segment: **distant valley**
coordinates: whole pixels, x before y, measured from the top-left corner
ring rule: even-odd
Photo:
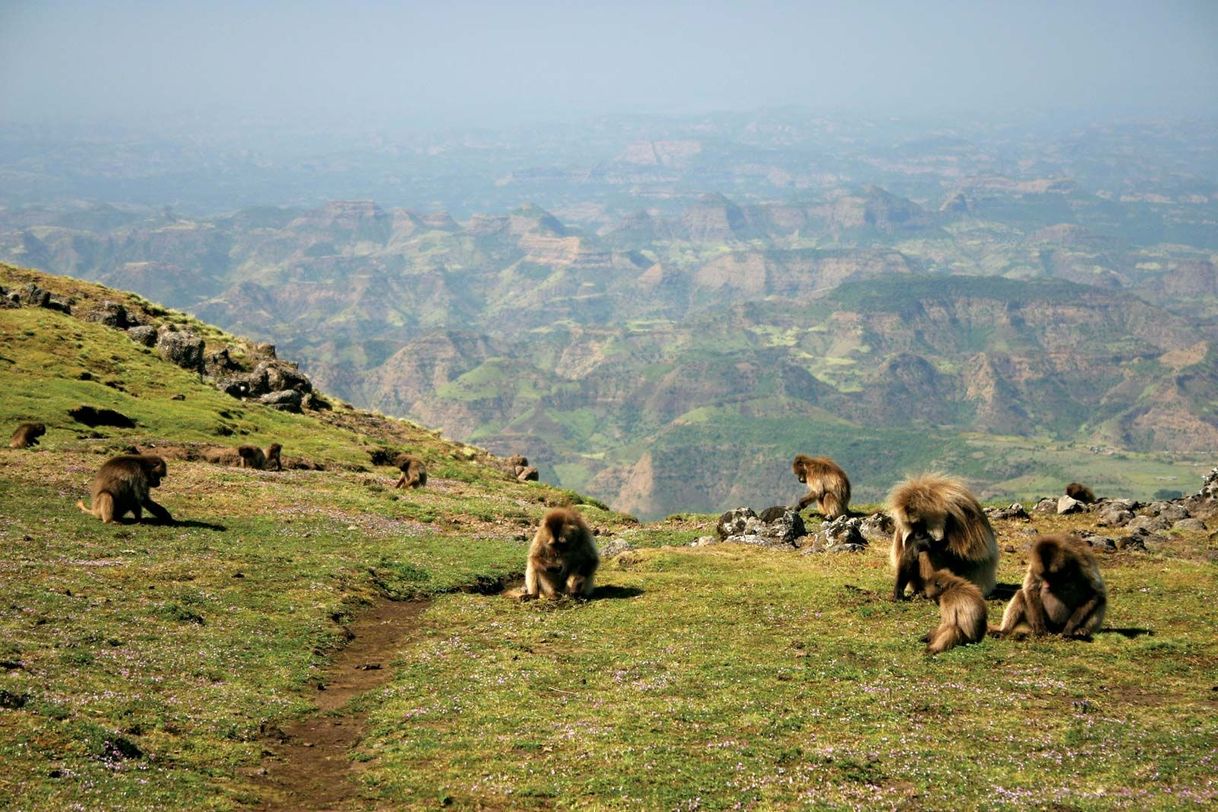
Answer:
[[[853,474],[859,500],[878,500],[898,476],[931,466],[967,474],[988,497],[1054,492],[1070,478],[1145,496],[1190,484],[1218,445],[1218,190],[1200,181],[1134,179],[1131,166],[1099,171],[1094,153],[995,168],[978,145],[933,143],[880,153],[901,164],[878,173],[893,188],[836,177],[795,189],[791,155],[800,150],[771,143],[769,172],[749,158],[707,166],[715,141],[705,137],[633,142],[582,182],[591,206],[574,205],[572,172],[550,174],[541,201],[565,200],[555,211],[533,203],[468,216],[347,201],[189,216],[136,204],[14,204],[0,211],[0,257],[16,263],[102,282],[193,312],[234,332],[276,342],[285,356],[300,359],[321,387],[355,403],[409,417],[500,453],[525,453],[550,480],[643,516],[792,501],[800,490],[786,466],[795,451],[831,454]],[[756,179],[729,194],[704,192],[747,164]],[[633,176],[636,194],[623,202],[605,192]],[[646,205],[660,177],[673,194]],[[1101,177],[1137,191],[1098,188]]]

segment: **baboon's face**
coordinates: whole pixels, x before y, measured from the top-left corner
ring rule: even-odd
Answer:
[[[807,476],[805,465],[797,464],[794,467],[794,471],[797,479],[801,484],[806,484]]]
[[[144,467],[145,472],[148,479],[149,487],[158,487],[162,479],[167,473],[167,467],[164,461],[158,459],[153,461],[149,461]]]
[[[934,542],[942,542],[945,536],[946,517],[941,515],[932,515],[928,516],[912,513],[906,516],[908,528],[905,533],[903,540],[905,544],[921,540],[927,543]]]

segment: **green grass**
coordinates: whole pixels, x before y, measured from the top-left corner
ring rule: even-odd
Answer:
[[[421,808],[447,798],[458,807],[667,809],[822,808],[1167,808],[1218,799],[1213,760],[1218,724],[1213,713],[1218,647],[1213,638],[1218,588],[1211,565],[1182,560],[1106,559],[1113,604],[1107,625],[1150,628],[1153,636],[1099,635],[1093,643],[988,641],[928,660],[917,638],[936,623],[937,611],[929,602],[890,603],[886,565],[878,552],[815,556],[724,546],[691,550],[664,549],[635,552],[607,564],[600,580],[620,595],[579,606],[519,605],[498,596],[449,595],[438,599],[426,616],[426,635],[403,652],[395,679],[372,703],[373,733],[359,746],[364,790],[379,806]],[[1018,577],[1011,555],[1002,580]],[[991,601],[991,620],[997,623],[1001,603]]]

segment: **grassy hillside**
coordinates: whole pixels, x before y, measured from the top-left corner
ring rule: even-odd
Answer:
[[[643,526],[587,503],[580,507],[603,541],[622,537],[638,548],[604,563],[591,602],[519,604],[498,592],[524,569],[525,539],[547,506],[580,500],[565,490],[507,480],[481,450],[449,442],[418,426],[350,409],[291,415],[234,400],[111,329],[48,309],[0,309],[0,427],[40,418],[49,431],[35,450],[0,449],[0,585],[0,807],[25,809],[460,808],[714,809],[729,808],[1175,808],[1218,800],[1212,764],[1218,659],[1214,525],[1152,537],[1148,551],[1101,554],[1112,600],[1105,628],[1092,643],[993,641],[927,660],[917,638],[936,623],[936,608],[925,600],[893,605],[882,543],[861,554],[809,554],[731,546],[689,547],[693,538],[713,533],[714,517],[689,515]],[[173,525],[102,524],[74,508],[99,464],[122,446],[283,442],[285,457],[323,465],[327,470],[251,471],[175,459],[156,497],[180,521]],[[1002,583],[1016,583],[1034,533],[1093,527],[1094,514],[999,523]],[[404,448],[425,457],[432,478],[421,491],[393,491],[395,469],[371,465],[369,449]],[[66,280],[6,270],[0,285],[27,278],[81,303],[123,295]],[[113,408],[138,420],[135,429],[86,429],[65,414],[80,403]],[[208,341],[241,343],[212,329]]]

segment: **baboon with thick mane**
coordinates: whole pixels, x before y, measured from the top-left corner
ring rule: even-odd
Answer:
[[[395,484],[394,488],[416,488],[423,487],[427,481],[427,473],[422,460],[412,455],[402,454],[397,457],[395,464],[402,472],[400,477]]]
[[[1105,615],[1107,603],[1106,587],[1094,555],[1086,543],[1072,535],[1040,536],[1030,550],[1027,572],[1021,588],[1006,606],[1000,627],[994,632],[999,637],[1030,634],[1036,636],[1057,633],[1065,637],[1088,638],[1098,629]]]
[[[1096,499],[1094,492],[1086,486],[1077,482],[1071,482],[1066,486],[1065,491],[1066,495],[1080,502],[1087,504],[1095,503]]]
[[[169,512],[151,499],[150,490],[159,486],[162,480],[167,474],[167,465],[161,457],[153,455],[127,454],[113,457],[101,466],[90,485],[91,503],[87,508],[81,500],[76,503],[79,509],[100,519],[104,523],[110,523],[131,512],[137,522],[142,520],[142,509],[146,508],[160,521],[171,524],[174,520]]]
[[[889,561],[898,575],[893,600],[903,600],[904,583],[901,574],[905,548],[911,541],[922,540],[928,545],[927,555],[935,571],[944,569],[975,584],[983,596],[988,595],[995,585],[998,556],[998,548],[993,530],[980,504],[961,481],[939,474],[922,474],[898,484],[888,496],[888,510],[896,525]]]
[[[261,470],[265,467],[266,457],[262,449],[251,445],[242,445],[237,447],[236,451],[239,458],[237,467]]]
[[[10,441],[10,447],[16,449],[23,449],[38,445],[40,437],[46,433],[46,428],[44,424],[39,422],[26,422],[20,424],[14,432]]]
[[[557,508],[549,511],[543,518],[530,546],[526,569],[525,585],[519,596],[523,599],[535,598],[541,595],[551,598],[563,595],[578,598],[588,598],[593,592],[595,572],[599,564],[599,558],[590,529],[579,513],[569,508]]]
[[[807,486],[807,493],[799,499],[795,507],[795,511],[800,511],[816,501],[825,519],[831,520],[849,514],[849,502],[851,494],[850,482],[844,470],[828,457],[810,457],[799,453],[794,459],[792,465],[793,473],[799,481]]]
[[[283,466],[281,458],[282,445],[278,443],[273,443],[265,449],[264,456],[264,470],[268,470],[283,471]]]

